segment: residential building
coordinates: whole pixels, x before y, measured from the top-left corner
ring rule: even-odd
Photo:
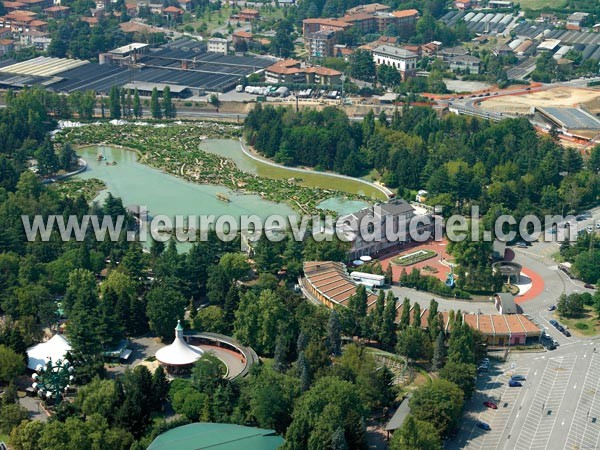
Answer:
[[[373,49],[372,53],[374,62],[378,66],[384,64],[396,68],[400,73],[403,80],[415,75],[418,55],[401,47],[395,47],[386,45],[382,45]]]
[[[579,31],[584,26],[588,18],[589,13],[579,12],[575,12],[568,17],[566,23],[566,30],[572,30]]]
[[[336,41],[336,33],[333,31],[317,31],[319,32],[310,33],[304,37],[304,42],[310,58],[317,57],[319,58],[324,57],[329,57],[334,55],[334,48]]]
[[[513,1],[501,0],[489,0],[488,3],[488,8],[512,8],[514,7],[514,3]]]
[[[228,43],[227,39],[213,37],[207,40],[207,48],[208,52],[224,54],[226,55],[228,52]]]
[[[415,9],[411,9],[407,10],[401,10],[390,13],[397,19],[396,24],[400,26],[415,26],[416,22],[419,17],[419,12]]]
[[[96,17],[81,17],[81,21],[88,23],[90,27],[94,27],[95,26],[99,23],[99,19]]]
[[[305,72],[306,74],[306,82],[309,84],[315,84],[331,86],[341,85],[341,77],[342,73],[336,70],[320,66],[314,66],[312,67],[306,68]]]
[[[600,33],[600,23],[596,24],[592,26],[592,31],[596,33]]]
[[[447,61],[449,65],[451,71],[472,74],[479,74],[481,60],[479,58],[469,55],[464,55],[462,56],[450,57]]]
[[[56,19],[58,19],[66,17],[70,12],[70,7],[58,5],[56,5],[49,8],[47,8],[43,11],[50,17]]]
[[[169,6],[167,7],[162,9],[162,13],[164,17],[170,20],[177,21],[179,21],[185,12],[180,8],[173,6]]]
[[[187,11],[191,11],[192,5],[192,1],[190,0],[178,0],[178,4],[181,9],[187,12]]]
[[[238,17],[240,21],[246,22],[250,22],[258,20],[260,17],[260,12],[254,9],[243,9],[238,13]]]
[[[377,31],[377,21],[375,15],[371,13],[358,13],[356,14],[348,15],[341,18],[339,20],[347,23],[355,27],[363,34],[368,34]]]
[[[456,46],[458,47],[452,47],[444,48],[437,53],[439,58],[440,56],[445,62],[449,57],[463,56],[468,54],[468,50],[464,47]]]
[[[470,9],[472,6],[471,1],[469,0],[458,0],[454,2],[454,7],[459,10],[462,11]]]
[[[279,61],[265,69],[265,80],[267,83],[282,84],[309,84],[332,85],[339,85],[341,82],[341,72],[331,69],[319,66],[315,66],[309,67],[303,66],[301,62],[293,59],[287,59]]]
[[[0,39],[0,57],[2,57],[10,53],[14,50],[14,41],[11,39]]]
[[[351,15],[365,13],[388,12],[391,8],[390,6],[378,3],[370,3],[372,4],[359,5],[355,7],[348,9],[346,12],[347,15]]]
[[[331,31],[338,32],[345,31],[352,27],[352,24],[339,20],[332,19],[314,18],[303,20],[303,35],[305,36],[308,34],[320,31]]]
[[[125,5],[125,6],[127,13],[127,15],[131,18],[137,18],[138,16],[138,8],[136,4],[131,4],[129,3]]]
[[[240,30],[241,31],[237,31],[233,32],[232,37],[232,43],[235,45],[241,42],[245,42],[248,44],[252,41],[253,37],[252,33]]]
[[[27,4],[17,1],[4,1],[3,3],[4,7],[7,12],[10,12],[18,10],[25,10],[28,8]]]

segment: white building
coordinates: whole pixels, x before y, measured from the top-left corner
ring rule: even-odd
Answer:
[[[411,76],[415,76],[418,55],[410,51],[403,48],[386,45],[382,45],[373,49],[372,54],[376,66],[387,65],[396,68],[400,73],[403,80]]]
[[[226,39],[213,37],[207,41],[207,48],[208,52],[224,54],[226,55],[228,52],[228,42]]]

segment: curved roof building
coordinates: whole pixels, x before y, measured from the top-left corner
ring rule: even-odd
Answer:
[[[203,355],[204,351],[197,347],[188,344],[183,337],[183,328],[179,320],[175,330],[175,339],[171,344],[160,349],[156,353],[156,358],[162,365],[167,366],[167,369],[185,368],[186,366],[190,366],[195,362]]]
[[[232,424],[216,423],[194,423],[172,429],[158,436],[150,445],[147,450],[192,450],[203,449],[226,450],[276,450],[284,443],[284,439],[276,434],[275,431]]]

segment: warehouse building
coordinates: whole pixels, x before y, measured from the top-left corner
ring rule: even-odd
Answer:
[[[107,94],[113,86],[121,87],[129,83],[137,82],[154,83],[157,87],[164,83],[175,88],[186,87],[192,94],[206,92],[224,92],[234,89],[243,77],[259,72],[274,62],[273,58],[250,56],[224,55],[206,52],[206,43],[187,39],[181,39],[152,50],[144,44],[130,44],[107,53],[100,60],[106,64],[98,64],[87,61],[63,58],[38,57],[28,61],[18,62],[8,60],[0,62],[0,87],[20,88],[25,85],[42,85],[53,91],[67,93],[78,91],[92,90],[99,94]],[[189,94],[184,88],[178,92],[183,96]]]

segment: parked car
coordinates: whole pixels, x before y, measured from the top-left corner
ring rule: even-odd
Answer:
[[[550,343],[546,345],[546,349],[552,351],[550,350],[555,350],[557,347],[554,343]]]
[[[488,408],[493,409],[497,409],[498,407],[499,406],[495,403],[491,401],[486,401],[482,404]]]
[[[492,430],[491,429],[490,425],[484,422],[478,421],[476,426],[484,430],[488,431]]]
[[[589,283],[585,283],[584,286],[584,288],[591,289],[595,289],[595,286]]]
[[[518,381],[510,379],[508,383],[509,387],[522,387],[522,383]]]
[[[555,327],[559,326],[558,325],[558,322],[555,320],[550,320],[549,323]]]
[[[523,241],[520,241],[516,243],[516,247],[521,248],[527,248],[527,243]]]
[[[567,337],[571,337],[571,334],[568,329],[565,329],[562,331],[565,336]]]
[[[489,368],[488,366],[484,366],[480,365],[479,367],[478,365],[477,371],[480,372],[488,372]]]
[[[526,377],[522,375],[513,375],[511,378],[511,380],[518,381],[525,381],[526,379]]]
[[[556,328],[562,333],[566,332],[565,331],[565,329],[562,325],[558,324]]]
[[[552,311],[556,310],[556,305],[552,305],[548,307],[548,311]],[[553,322],[551,321],[550,321],[551,323]]]

